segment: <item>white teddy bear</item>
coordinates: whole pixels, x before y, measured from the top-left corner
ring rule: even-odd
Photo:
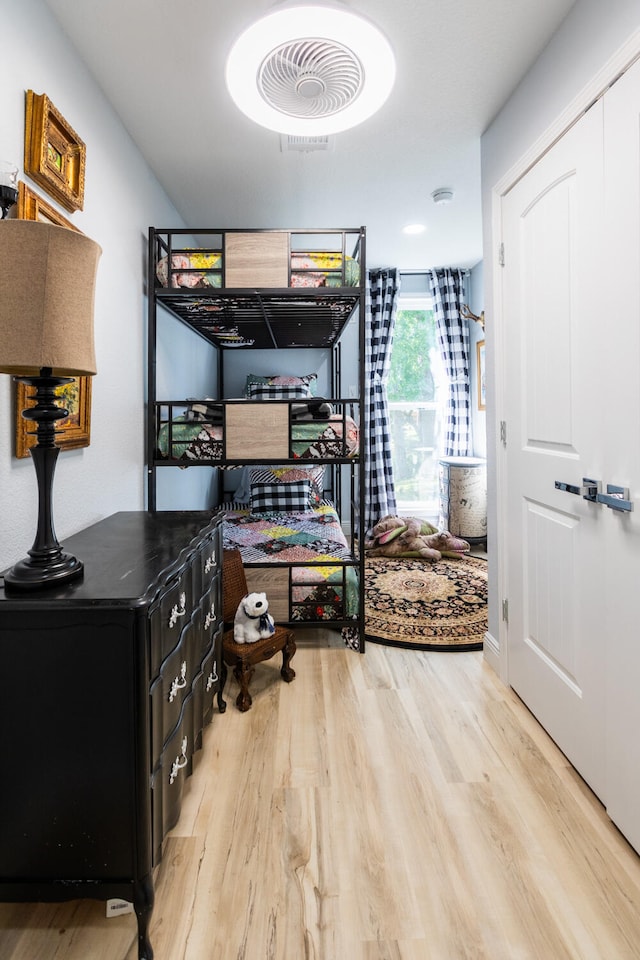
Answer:
[[[234,621],[234,641],[240,644],[256,642],[273,634],[275,629],[274,620],[268,612],[268,601],[265,593],[258,593],[254,592],[245,596],[238,606]]]

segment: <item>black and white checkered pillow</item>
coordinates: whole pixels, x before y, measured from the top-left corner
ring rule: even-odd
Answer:
[[[311,465],[301,465],[297,463],[289,465],[262,465],[249,468],[249,484],[288,484],[302,480],[308,480],[310,485],[310,495],[309,506],[316,506],[323,497],[324,493],[324,482],[325,468],[323,464]]]
[[[251,383],[248,387],[248,397],[252,400],[277,400],[300,399],[308,398],[309,394],[308,387],[301,385],[274,385],[262,383]]]
[[[309,510],[310,486],[309,479],[284,483],[251,483],[251,513],[291,513]]]

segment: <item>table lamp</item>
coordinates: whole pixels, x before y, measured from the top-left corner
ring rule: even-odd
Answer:
[[[18,188],[17,184],[18,168],[9,161],[0,160],[0,219],[5,219],[9,210],[16,202],[18,197]]]
[[[22,416],[35,423],[36,445],[31,448],[38,486],[38,521],[35,541],[26,558],[18,562],[3,576],[8,589],[31,590],[59,584],[82,574],[83,563],[61,549],[54,530],[52,503],[53,480],[59,449],[55,442],[56,424],[68,417],[68,411],[57,406],[55,390],[77,376],[96,374],[93,327],[95,279],[101,247],[77,231],[44,222],[17,220],[0,220],[0,371],[35,389],[35,405],[22,411]]]

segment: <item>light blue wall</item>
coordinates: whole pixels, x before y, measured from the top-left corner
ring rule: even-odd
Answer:
[[[301,349],[265,350],[244,350],[226,351],[225,362],[225,395],[229,398],[241,398],[245,396],[245,388],[246,376],[250,373],[262,376],[286,374],[300,376],[316,373],[317,377],[313,391],[319,396],[331,396],[330,369],[330,359],[326,351]]]
[[[91,523],[118,510],[142,509],[145,504],[144,462],[145,418],[146,326],[145,269],[148,225],[156,223],[182,225],[178,215],[78,54],[42,0],[2,0],[3,48],[0,60],[0,157],[14,162],[20,168],[20,178],[103,248],[97,276],[95,327],[98,374],[93,379],[90,447],[60,453],[56,470],[54,500],[56,531],[60,541]],[[25,92],[28,88],[48,97],[86,144],[87,154],[84,210],[69,214],[23,173]],[[35,534],[37,512],[35,475],[31,459],[14,458],[14,393],[10,376],[0,376],[0,570],[18,559],[31,547]],[[196,384],[205,378],[206,361],[201,346],[183,336],[171,334],[171,366],[188,366]]]

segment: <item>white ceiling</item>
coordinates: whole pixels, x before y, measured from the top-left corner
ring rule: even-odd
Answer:
[[[358,127],[335,136],[333,152],[282,153],[279,135],[255,125],[237,110],[224,87],[225,56],[235,39],[250,23],[276,6],[268,0],[57,0],[45,0],[89,66],[139,148],[187,224],[194,227],[367,227],[368,265],[416,269],[446,265],[471,266],[481,260],[480,136],[566,16],[574,0],[351,0],[349,8],[368,17],[388,36],[397,57],[397,78],[391,97],[376,115]],[[456,191],[453,204],[434,206],[430,193],[441,186]],[[402,226],[418,221],[426,223],[426,232],[414,238],[402,235]]]

